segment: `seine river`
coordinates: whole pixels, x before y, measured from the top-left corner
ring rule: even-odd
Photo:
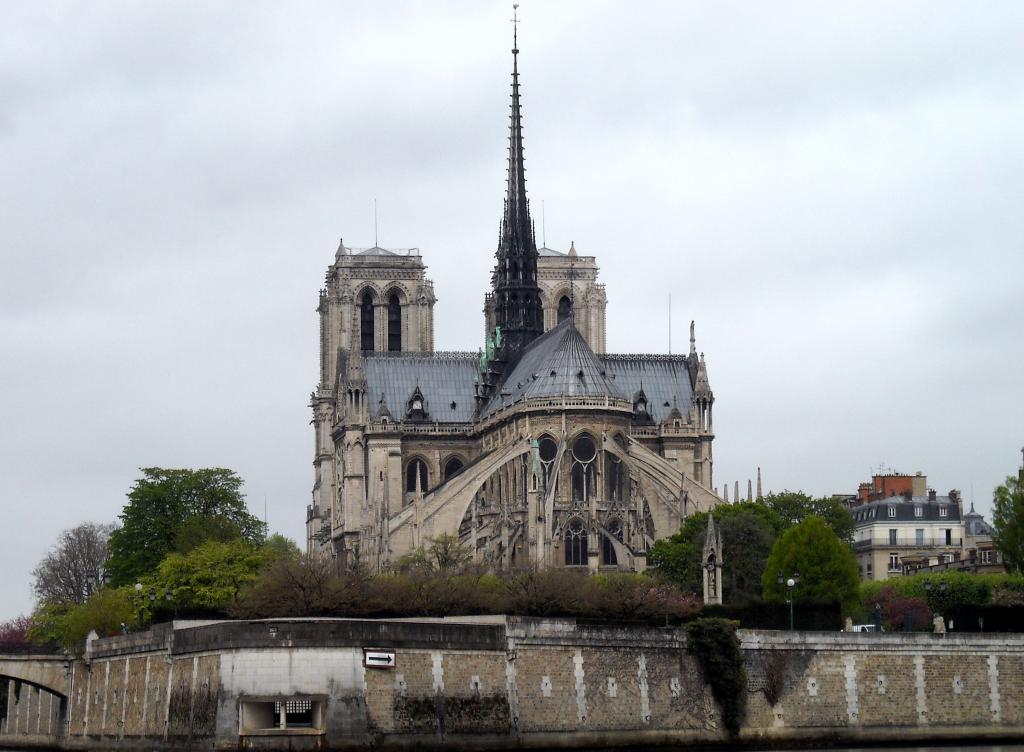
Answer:
[[[997,744],[965,747],[958,744],[948,744],[931,747],[801,747],[797,749],[762,747],[755,748],[761,750],[770,750],[774,752],[806,752],[813,749],[821,749],[830,752],[949,752],[954,749],[960,752],[1024,752],[1024,745],[1018,744]],[[656,747],[656,752],[671,752],[675,749],[679,752],[694,752],[694,750],[707,749],[699,747]],[[11,750],[1,747],[6,752],[41,752],[39,748],[28,750]],[[583,750],[583,752],[604,752],[600,749]],[[728,749],[725,747],[714,747],[715,750]],[[733,749],[749,749],[745,747],[737,747]]]
[[[813,747],[807,746],[796,749],[775,748],[772,752],[805,752],[816,749],[827,750],[831,752],[949,752],[954,749],[963,752],[1024,752],[1024,745],[1013,744],[999,745],[963,746],[951,743],[947,745],[920,747],[905,746],[895,747]],[[657,752],[670,752],[674,750],[690,752],[701,749],[700,747],[679,747],[675,748],[659,747]],[[5,750],[5,752],[41,752],[38,748],[31,750]],[[603,752],[602,750],[594,749],[581,752]],[[748,748],[742,747],[729,748],[741,750]],[[772,748],[758,747],[763,750]],[[718,751],[726,747],[717,747]]]
[[[816,749],[827,750],[831,752],[949,752],[954,749],[963,752],[1024,752],[1024,745],[1015,744],[1003,745],[964,746],[952,743],[947,745],[922,747],[903,746],[897,747],[815,747],[807,746],[796,749],[757,747],[762,750],[771,749],[775,752],[805,752]],[[657,752],[671,752],[673,750],[692,752],[703,748],[697,747],[658,747]],[[41,752],[38,748],[31,750],[11,750],[5,749],[4,752]],[[604,752],[600,749],[580,751],[583,752]],[[729,749],[743,750],[749,748],[743,747],[734,747]],[[726,747],[716,747],[718,751]]]

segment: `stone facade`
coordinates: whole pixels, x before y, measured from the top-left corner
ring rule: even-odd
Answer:
[[[566,620],[480,617],[415,621],[289,620],[213,623],[97,641],[89,660],[73,662],[65,707],[26,683],[9,705],[0,746],[22,745],[30,733],[60,724],[65,748],[211,749],[442,748],[508,749],[526,747],[580,748],[726,742],[719,710],[680,629],[582,625]],[[758,632],[739,631],[747,671],[746,706],[738,742],[787,743],[1024,738],[1024,638],[1020,635],[963,635]],[[364,648],[389,651],[395,662],[391,669],[365,667]],[[257,710],[292,707],[285,715]]]

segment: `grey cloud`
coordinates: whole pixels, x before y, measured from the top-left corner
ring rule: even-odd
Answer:
[[[316,293],[340,235],[356,246],[373,242],[372,200],[377,197],[384,245],[420,247],[437,286],[436,339],[440,349],[476,349],[481,335],[480,309],[491,266],[502,197],[510,59],[507,7],[465,3],[398,6],[377,3],[214,5],[37,3],[8,7],[0,34],[0,352],[0,472],[7,522],[0,536],[0,618],[30,609],[27,574],[61,529],[85,519],[112,520],[140,466],[229,466],[241,472],[255,512],[267,501],[271,526],[301,540],[311,481],[307,397],[316,380]],[[1018,3],[776,4],[769,8],[735,3],[561,3],[520,9],[528,184],[539,231],[544,201],[548,245],[598,255],[609,296],[609,344],[617,351],[663,351],[668,345],[668,296],[671,291],[676,350],[692,317],[716,394],[716,484],[748,478],[762,465],[767,485],[821,493],[851,490],[880,462],[929,473],[938,489],[973,487],[979,507],[1020,459],[1024,354],[1016,345],[1024,318],[1019,296],[1024,104]]]

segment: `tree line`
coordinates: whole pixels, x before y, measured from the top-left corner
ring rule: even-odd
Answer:
[[[471,551],[453,536],[438,536],[421,549],[394,562],[389,572],[372,575],[357,565],[341,571],[330,558],[303,555],[295,543],[280,535],[267,535],[266,525],[247,510],[240,478],[230,469],[145,469],[129,491],[117,525],[88,522],[64,532],[32,573],[37,606],[33,614],[0,624],[0,642],[34,641],[54,643],[78,652],[90,630],[104,636],[144,627],[150,622],[178,617],[256,618],[286,616],[435,616],[494,613],[676,622],[691,618],[701,608],[703,547],[708,513],[693,513],[674,536],[655,542],[644,574],[613,573],[588,576],[560,569],[495,574],[473,560]],[[934,610],[971,605],[1024,605],[1024,495],[1020,478],[1011,478],[995,492],[995,536],[1011,574],[1000,578],[945,574],[926,590],[928,576],[908,577],[886,583],[859,583],[852,547],[854,518],[841,501],[786,491],[756,501],[720,505],[712,512],[724,542],[723,593],[726,604],[782,603],[792,594],[784,580],[799,572],[799,584],[791,591],[797,603],[834,603],[859,620],[878,616],[891,626],[912,623],[922,628]]]

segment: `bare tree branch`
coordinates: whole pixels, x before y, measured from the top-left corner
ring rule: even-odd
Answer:
[[[64,604],[68,603],[77,604],[83,603],[102,586],[108,554],[108,539],[115,526],[108,524],[84,523],[63,532],[54,546],[33,570],[33,590],[40,603]]]

